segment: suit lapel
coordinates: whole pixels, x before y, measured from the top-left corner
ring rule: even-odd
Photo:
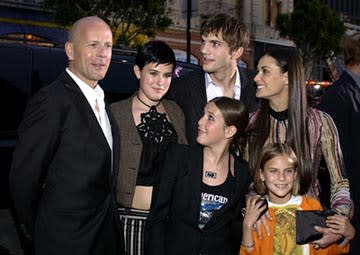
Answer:
[[[60,75],[59,79],[63,81],[64,85],[70,90],[76,93],[77,103],[78,101],[78,105],[77,107],[81,108],[80,110],[85,116],[89,121],[89,128],[91,128],[94,132],[94,139],[98,140],[100,145],[107,148],[110,152],[111,151],[101,127],[95,115],[93,110],[90,105],[85,96],[78,85],[75,82],[66,72],[64,72]],[[105,110],[109,113],[108,109]]]
[[[191,208],[194,208],[194,212],[195,216],[192,218],[195,219],[194,223],[197,227],[198,226],[201,200],[202,180],[203,160],[203,150],[201,146],[199,145],[193,145],[194,150],[190,153],[190,158],[189,162],[193,161],[194,162],[193,166],[190,171],[190,178],[192,186],[189,190],[194,190],[193,199],[190,200],[192,204]]]

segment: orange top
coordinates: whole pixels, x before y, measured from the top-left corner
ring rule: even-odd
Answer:
[[[256,232],[254,229],[253,234],[254,247],[249,253],[244,246],[240,246],[240,255],[271,255],[275,254],[288,255],[290,254],[295,255],[303,255],[305,249],[309,249],[309,255],[329,255],[346,254],[349,250],[349,244],[342,248],[338,244],[333,244],[323,249],[321,248],[317,250],[314,249],[313,245],[296,245],[295,236],[295,218],[293,215],[292,219],[284,217],[284,222],[283,227],[278,225],[276,227],[275,219],[277,219],[279,224],[281,224],[279,217],[276,217],[274,208],[270,207],[268,211],[271,215],[272,221],[268,221],[269,229],[271,234],[268,237],[263,226],[261,228],[263,240],[259,240]],[[289,210],[295,210],[300,208],[303,210],[323,210],[318,200],[307,196],[301,196],[301,202],[300,206],[296,205],[288,205],[286,210],[289,215]],[[278,251],[276,252],[272,250],[275,245]],[[277,237],[275,239],[275,232]]]

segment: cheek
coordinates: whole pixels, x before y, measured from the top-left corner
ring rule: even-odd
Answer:
[[[152,76],[144,74],[141,76],[141,82],[143,86],[144,87],[145,87],[153,83],[153,79]]]
[[[168,79],[165,79],[164,85],[165,87],[169,87],[171,83],[172,78],[171,80],[171,78],[166,78]]]

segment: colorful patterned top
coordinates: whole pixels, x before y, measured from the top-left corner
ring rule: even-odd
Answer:
[[[342,254],[347,254],[349,250],[349,243],[342,248],[336,244],[333,244],[325,248],[322,248],[315,250],[313,245],[306,244],[300,245],[296,243],[296,219],[295,214],[296,210],[321,210],[322,208],[319,202],[313,198],[305,196],[293,196],[290,200],[284,204],[280,205],[274,204],[269,201],[269,208],[268,212],[273,220],[267,222],[270,230],[270,236],[266,235],[264,227],[261,228],[263,238],[260,240],[255,230],[253,231],[252,235],[254,243],[254,247],[251,251],[247,251],[242,245],[240,249],[240,255],[319,255]]]
[[[318,173],[322,154],[326,162],[330,177],[330,187],[331,191],[330,204],[331,208],[342,214],[348,215],[353,205],[350,195],[348,178],[347,180],[344,176],[344,165],[342,152],[340,146],[338,133],[335,125],[331,117],[326,113],[314,108],[309,108],[308,112],[309,126],[309,134],[311,149],[313,182],[311,186],[310,194],[318,199],[319,190]],[[270,135],[264,144],[278,142],[285,143],[287,138],[287,126],[288,128],[287,112],[270,114]],[[259,112],[255,112],[250,118],[250,124],[254,123]]]

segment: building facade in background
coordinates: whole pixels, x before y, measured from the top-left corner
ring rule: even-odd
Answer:
[[[202,20],[209,15],[219,12],[224,12],[235,16],[246,24],[250,33],[251,39],[251,43],[244,53],[241,64],[253,69],[255,60],[261,55],[268,45],[272,45],[272,47],[294,47],[293,42],[280,38],[278,33],[275,29],[275,24],[276,16],[280,13],[288,13],[292,11],[294,5],[293,0],[191,0],[191,18],[190,35],[191,41],[191,56],[192,60],[200,61],[200,49],[201,39],[199,35],[199,31]],[[158,32],[155,38],[168,42],[176,51],[178,56],[185,59],[187,48],[188,28],[187,24],[188,0],[168,0],[166,3],[172,14],[173,24],[169,29],[164,32]]]
[[[165,31],[156,33],[155,39],[164,40],[174,49],[177,59],[186,61],[188,56],[187,52],[190,47],[190,59],[192,63],[200,63],[200,51],[201,39],[199,33],[201,23],[204,17],[217,12],[224,12],[235,16],[243,21],[247,26],[250,33],[251,43],[245,51],[240,64],[253,69],[258,59],[268,47],[295,47],[291,41],[281,38],[275,28],[275,22],[278,14],[292,13],[297,0],[164,0],[167,9],[171,11],[171,17],[174,23]],[[41,6],[41,0],[0,0],[0,42],[17,41],[23,43],[30,43],[51,46],[61,46],[65,43],[67,36],[67,28],[62,27],[51,22],[51,17],[50,13],[44,11]],[[351,33],[356,31],[360,31],[360,0],[318,0],[328,5],[341,15],[348,30],[347,33]],[[190,15],[188,15],[188,6],[190,6]],[[190,22],[188,22],[188,16],[190,16]]]

